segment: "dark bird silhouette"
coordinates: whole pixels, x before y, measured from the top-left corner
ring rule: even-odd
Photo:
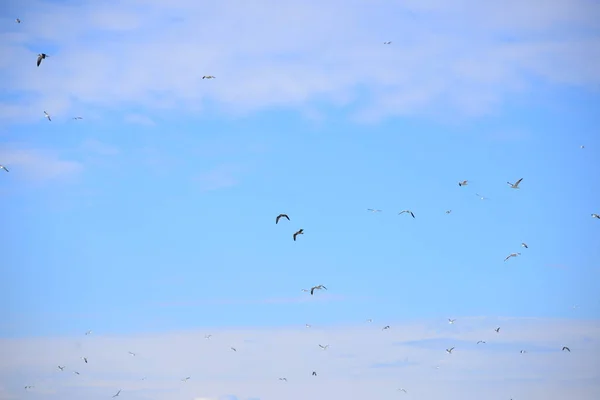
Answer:
[[[37,66],[39,67],[43,59],[45,59],[49,57],[47,54],[43,53],[39,54],[38,55],[37,62]]]
[[[280,219],[281,218],[285,218],[289,221],[290,220],[287,214],[281,214],[276,217],[276,225]]]
[[[398,213],[398,215],[400,215],[404,213],[408,213],[414,218],[415,218],[414,213],[412,211],[408,210],[404,210]]]
[[[0,165],[0,169],[6,170],[5,171],[5,172],[9,172],[9,171],[4,165]]]
[[[317,376],[317,375],[316,371],[313,371],[312,374],[312,376]]]
[[[497,327],[495,330],[496,333],[499,333],[500,327]]]
[[[118,397],[121,391],[120,389],[116,394],[111,397],[113,398]]]
[[[566,351],[571,352],[571,349],[570,351],[569,347],[564,346],[562,349],[562,351],[568,350]]]
[[[296,237],[299,235],[300,235],[304,234],[303,229],[299,229],[298,231],[293,234],[293,240],[296,241]]]
[[[311,296],[312,295],[314,294],[314,290],[319,290],[323,289],[328,290],[324,285],[318,285],[313,287],[312,287],[310,291]]]

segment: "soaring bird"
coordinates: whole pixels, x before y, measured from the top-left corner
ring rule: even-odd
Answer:
[[[92,330],[89,330],[85,332],[85,335],[90,335],[92,332]]]
[[[450,347],[452,348],[446,349],[446,352],[449,354],[451,354],[454,348],[455,347]]]
[[[485,200],[490,199],[486,197],[478,194],[477,192],[476,195],[476,196],[480,198],[481,200]]]
[[[528,352],[525,350],[520,350],[520,354],[524,354]]]
[[[79,357],[86,363],[88,363],[88,361],[86,357]]]
[[[77,371],[73,371],[74,374],[79,375],[81,374]]]
[[[283,377],[284,378],[279,378],[280,381],[286,381],[287,383],[287,378]]]
[[[497,327],[495,330],[496,333],[499,333],[500,327]]]
[[[401,392],[407,393],[407,392],[404,388],[400,388],[400,389],[397,390],[399,391],[403,391]]]
[[[210,75],[209,75],[207,76],[203,76],[202,79],[213,79],[217,77]]]
[[[316,371],[313,371],[312,374],[312,376],[317,376],[317,375]]]
[[[210,339],[212,336],[210,333],[209,335],[205,335],[204,339],[205,338],[206,339]]]
[[[21,22],[22,21],[18,18],[16,18],[15,22],[16,20],[16,23],[20,24]]]
[[[33,385],[29,385],[24,387],[26,390],[34,388],[34,386]]]
[[[65,368],[65,366],[58,366],[58,370],[59,368],[62,372]]]
[[[111,397],[113,398],[118,397],[121,391],[120,389],[116,394]]]
[[[506,261],[510,258],[512,257],[516,257],[522,254],[518,252],[516,253],[512,253],[505,258],[504,261]]]
[[[276,225],[280,219],[281,218],[285,218],[289,221],[290,220],[287,214],[279,214],[276,218]]]
[[[71,119],[76,120],[80,120],[84,119],[80,116],[76,116],[78,117],[74,117]]]
[[[453,211],[452,210],[448,210],[444,213],[449,214]]]
[[[383,210],[377,209],[372,209],[370,208],[366,210],[370,211],[374,213],[376,212],[380,212]]]
[[[237,352],[236,348],[232,347],[229,348],[235,352]]]
[[[38,55],[37,62],[37,66],[39,67],[43,59],[45,59],[49,57],[47,54],[43,53],[39,54]]]
[[[479,343],[484,344],[487,342],[481,340],[477,342],[477,344],[481,344]]]
[[[404,213],[409,213],[414,219],[415,217],[415,216],[413,212],[409,210],[404,210],[398,213],[398,215],[400,215]]]
[[[307,289],[301,289],[302,292],[308,292],[311,290]]]
[[[458,183],[460,187],[461,186],[467,186],[468,184],[468,180],[464,180]]]
[[[326,349],[330,346],[327,344],[328,345],[323,345],[319,344],[319,347],[324,350],[328,350]]]
[[[562,348],[562,351],[568,350],[566,351],[570,352],[572,351],[568,348],[570,347],[565,346]]]
[[[453,324],[456,320],[457,319],[450,319],[449,317],[448,322],[449,320],[449,324]]]
[[[9,172],[9,171],[4,165],[0,165],[0,169],[6,170],[5,171],[5,172]]]
[[[371,323],[373,320],[370,318],[365,321]]]
[[[392,43],[391,41],[387,41],[382,44],[388,45]]]
[[[299,235],[303,235],[304,234],[303,229],[299,229],[298,231],[293,234],[293,240],[296,241],[296,237]]]
[[[310,293],[312,295],[314,294],[314,290],[320,290],[324,289],[327,290],[327,289],[324,285],[320,284],[320,285],[315,286],[311,288]]]
[[[511,187],[511,188],[515,189],[519,189],[519,187],[518,186],[523,179],[524,178],[521,178],[514,183],[515,184],[508,182],[507,182]]]
[[[127,353],[132,356],[136,356],[136,353],[134,353],[130,351]]]
[[[391,326],[387,325],[383,327],[382,330],[386,330],[391,328],[389,327]]]
[[[44,114],[47,119],[51,122],[51,118],[49,114],[45,111],[44,110]]]
[[[594,214],[591,214],[592,217],[598,219],[600,219],[600,215],[598,214],[592,213]]]
[[[524,241],[522,244],[521,242],[521,246],[527,249],[528,247],[528,246]]]
[[[310,328],[311,326],[311,325],[307,323],[306,325],[305,323],[305,328]]]
[[[181,381],[186,382],[192,377],[190,377],[188,375],[188,377],[181,379]]]

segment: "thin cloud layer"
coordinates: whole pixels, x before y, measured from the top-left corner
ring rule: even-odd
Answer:
[[[308,116],[324,105],[350,111],[362,120],[375,120],[386,116],[436,112],[442,109],[469,115],[487,113],[511,94],[531,90],[531,77],[542,83],[597,88],[600,81],[600,4],[586,0],[551,0],[484,2],[473,0],[383,1],[291,1],[262,0],[249,3],[239,0],[210,3],[181,0],[168,2],[128,0],[109,5],[95,2],[64,4],[34,0],[22,14],[22,24],[13,24],[2,33],[0,71],[4,77],[0,88],[16,99],[0,104],[0,119],[33,121],[44,108],[58,117],[72,111],[76,103],[121,110],[130,105],[163,112],[203,113],[209,109],[237,115],[272,107],[293,107]],[[38,68],[34,65],[38,51],[52,55]],[[215,75],[216,79],[201,79],[205,75]]]
[[[593,399],[600,395],[599,373],[596,362],[600,355],[600,321],[478,318],[459,318],[452,326],[443,321],[423,321],[418,323],[366,322],[360,326],[298,328],[292,327],[241,329],[206,329],[194,331],[120,336],[103,335],[99,330],[86,337],[83,333],[72,337],[7,339],[0,340],[0,380],[8,397],[23,394],[25,385],[35,385],[30,394],[43,392],[46,399],[85,397],[92,400],[105,398],[122,389],[121,396],[131,399],[218,399],[227,398],[272,400],[284,398],[291,400],[345,398],[365,398],[396,399],[402,386],[409,394],[425,400],[446,399],[476,400],[484,394],[487,399],[530,398],[561,399],[566,398]],[[496,334],[493,330],[499,324],[505,325],[505,332]],[[487,344],[475,345],[475,339],[487,338]],[[381,331],[381,323],[389,324],[392,329]],[[444,352],[447,347],[456,347],[451,355]],[[571,352],[561,351],[562,345],[569,345]],[[425,346],[413,345],[424,340],[431,345]],[[543,338],[541,347],[533,333]],[[65,371],[59,371],[57,365],[65,366]],[[318,344],[330,346],[324,351]],[[528,351],[524,355],[518,351],[522,348]],[[89,359],[86,364],[80,357]]]

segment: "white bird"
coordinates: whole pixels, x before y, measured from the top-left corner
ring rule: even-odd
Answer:
[[[127,353],[132,356],[136,356],[136,353],[134,353],[130,351]]]
[[[86,363],[88,363],[88,361],[86,357],[79,357]]]
[[[0,165],[0,169],[6,170],[5,171],[5,172],[9,172],[9,171],[4,165]]]
[[[329,346],[330,345],[326,345],[324,346],[320,344],[319,343],[319,347],[324,350],[326,350]]]
[[[305,324],[306,329],[307,328],[310,328],[312,326],[309,324]]]
[[[520,183],[523,179],[524,178],[519,178],[521,179],[517,180],[514,184],[509,182],[506,183],[509,184],[511,188],[515,189],[519,189],[519,187],[518,187]]]
[[[373,320],[370,318],[365,321],[371,323]]]
[[[58,366],[58,370],[59,368],[62,372],[65,368],[65,366]]]
[[[512,253],[505,258],[504,261],[506,261],[510,258],[512,257],[516,257],[522,254],[520,253],[516,252],[518,253]]]
[[[415,216],[413,212],[409,210],[404,210],[398,213],[398,215],[400,215],[404,213],[409,213],[414,219],[415,217]]]
[[[209,75],[207,76],[203,76],[202,79],[213,79],[217,77],[210,75]]]
[[[400,389],[397,390],[399,391],[403,391],[401,392],[407,393],[407,392],[404,388],[400,388]]]
[[[467,186],[468,184],[468,180],[464,180],[458,183],[460,187],[461,186]]]
[[[113,398],[118,397],[121,391],[120,389],[116,394],[112,396]]]
[[[279,378],[280,381],[286,381],[287,383],[287,378],[283,377],[284,378]]]
[[[92,330],[89,330],[85,332],[85,335],[90,335],[92,332]]]
[[[47,119],[51,122],[51,118],[49,114],[45,111],[44,110],[44,114]]]
[[[526,350],[520,350],[520,354],[525,354],[526,352]]]
[[[452,348],[446,349],[446,352],[449,354],[451,354],[454,348],[455,347],[450,347]]]
[[[524,241],[522,244],[521,242],[521,246],[527,249],[528,247],[528,246]]]
[[[188,377],[181,379],[181,381],[186,382],[190,379],[189,375]]]
[[[209,335],[205,335],[204,339],[205,338],[206,339],[210,339],[212,336],[210,333]]]
[[[592,213],[594,214],[591,214],[592,217],[598,219],[600,219],[600,215],[598,214]]]
[[[448,320],[449,324],[453,324],[456,320],[457,319],[451,319],[449,318]]]
[[[366,210],[370,211],[374,213],[376,212],[380,212],[383,210],[377,209],[372,209],[370,208]]]
[[[485,200],[490,199],[486,197],[478,194],[476,192],[476,196],[480,198],[481,200]]]

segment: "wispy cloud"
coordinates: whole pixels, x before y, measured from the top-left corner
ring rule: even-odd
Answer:
[[[63,159],[57,152],[51,150],[31,148],[27,148],[17,144],[9,144],[0,148],[0,157],[1,163],[9,168],[11,175],[17,177],[23,177],[28,180],[33,182],[52,181],[69,179],[77,177],[83,171],[83,165],[76,161]]]
[[[90,336],[51,338],[1,339],[0,381],[5,382],[6,396],[21,394],[24,386],[30,384],[47,393],[44,397],[50,400],[80,396],[93,400],[105,398],[120,389],[131,399],[170,399],[175,393],[182,398],[219,399],[233,394],[241,399],[253,398],[302,400],[319,393],[316,398],[371,398],[394,399],[400,386],[424,400],[443,398],[470,400],[480,399],[483,392],[491,400],[526,397],[556,400],[565,398],[592,399],[600,393],[596,362],[600,356],[599,321],[525,319],[463,318],[452,325],[440,323],[445,329],[437,333],[425,326],[391,321],[392,329],[387,332],[372,324],[338,327],[247,329],[206,329],[192,331],[114,336],[102,335],[99,328]],[[482,338],[500,321],[505,324],[510,335],[499,334],[489,338],[487,345],[476,345],[472,337]],[[417,347],[410,345],[428,337],[431,346]],[[536,346],[552,346],[555,351],[535,351]],[[462,322],[470,325],[467,333],[460,333]],[[518,350],[522,345],[532,351],[521,355]],[[444,353],[448,346],[457,347],[451,355]],[[572,353],[559,351],[566,342]],[[318,344],[330,344],[327,350],[320,349]],[[64,373],[58,370],[56,365],[66,365]],[[401,377],[394,366],[402,366]],[[437,321],[429,321],[424,325],[437,325]],[[287,382],[278,381],[278,377],[287,377]],[[89,359],[86,365],[81,359],[81,355]],[[187,382],[180,381],[187,376],[192,378]],[[203,337],[209,333],[213,336],[208,340]]]
[[[231,187],[237,185],[239,182],[239,175],[241,172],[242,168],[234,164],[221,164],[201,174],[195,179],[199,183],[202,190],[209,191]]]
[[[350,108],[358,118],[373,120],[392,115],[437,112],[442,109],[469,115],[486,113],[512,94],[531,90],[530,77],[552,84],[597,88],[600,81],[600,4],[586,0],[551,0],[484,2],[475,0],[377,1],[375,6],[359,1],[291,1],[284,7],[276,0],[260,0],[249,4],[240,0],[229,0],[206,5],[192,0],[178,0],[170,2],[127,0],[115,4],[32,1],[22,17],[23,23],[9,27],[0,44],[4,62],[0,63],[0,72],[4,77],[1,88],[8,93],[20,93],[19,101],[0,105],[0,118],[30,119],[49,106],[57,116],[72,110],[75,101],[113,109],[133,103],[154,110],[200,113],[210,110],[238,114],[271,107],[293,107],[310,116],[316,104]],[[35,67],[36,52],[44,50],[52,55],[40,68]],[[216,80],[202,80],[206,74],[216,75]]]

